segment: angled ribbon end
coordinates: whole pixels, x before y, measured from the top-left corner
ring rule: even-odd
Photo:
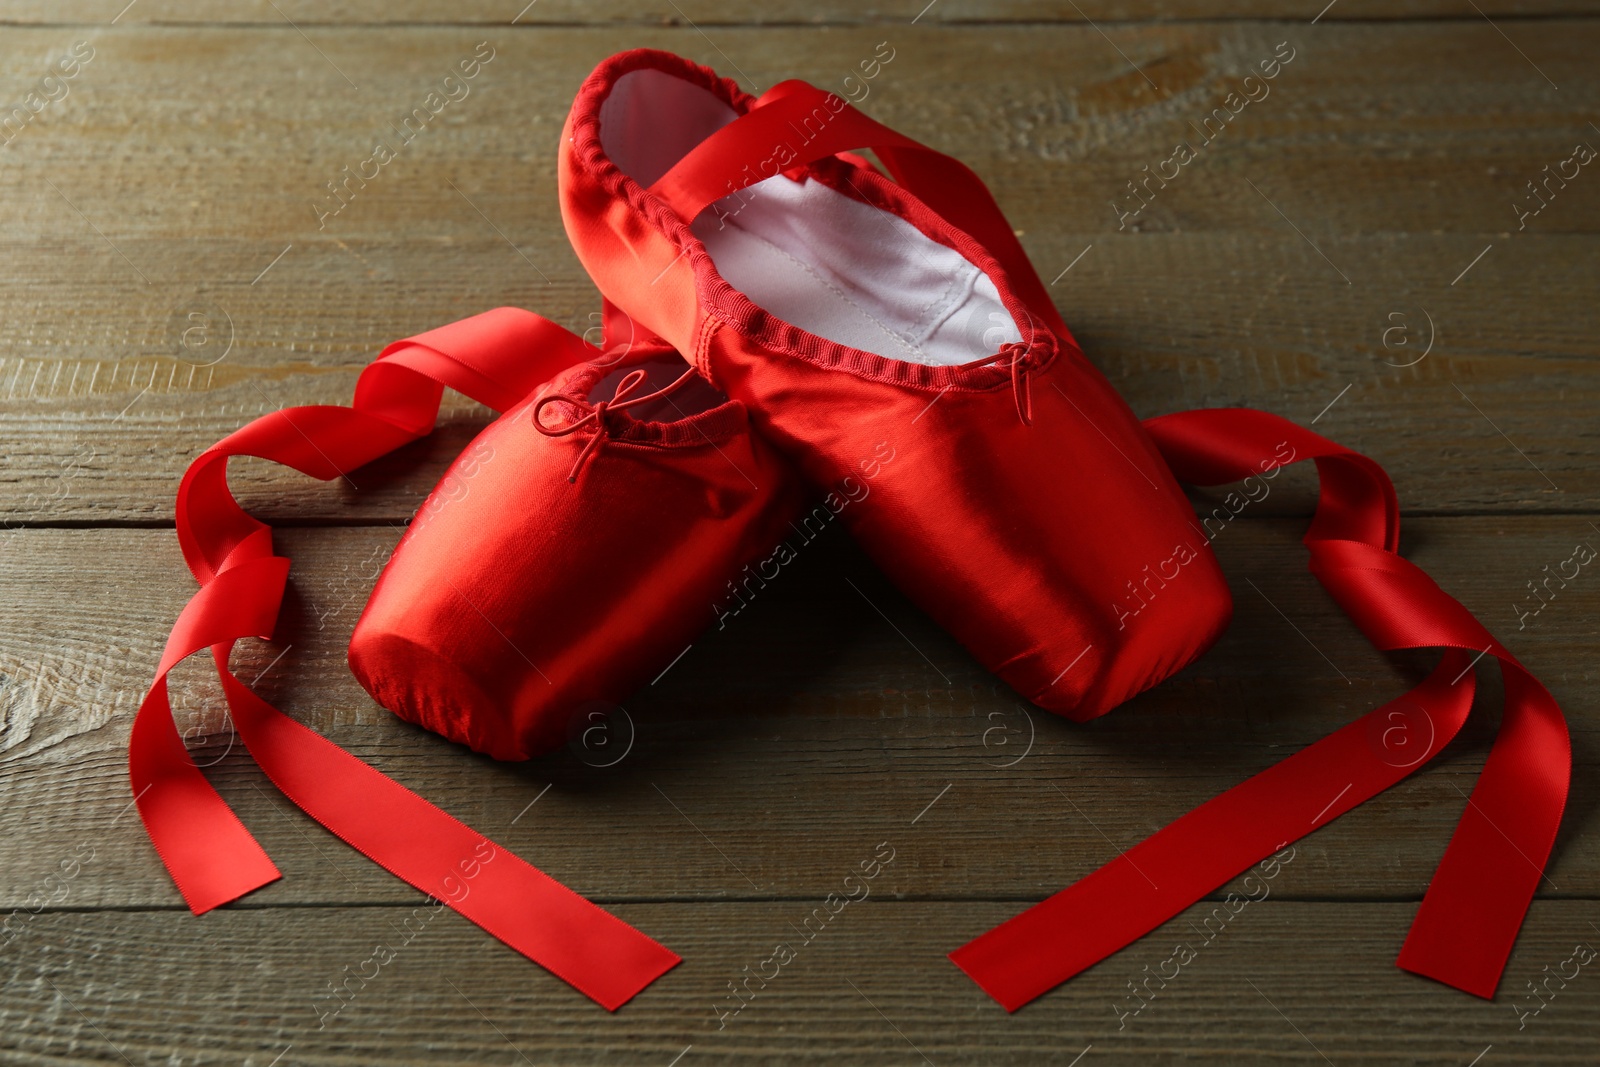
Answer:
[[[226,879],[199,885],[180,883],[178,887],[191,912],[198,916],[238,899],[281,878],[282,873],[263,852],[257,861],[235,864],[227,873]]]
[[[973,946],[969,945],[948,953],[947,958],[981,989],[1009,1013],[1014,1013],[1043,993],[1029,995],[1017,993],[1015,989],[1006,989],[1006,983],[1009,972],[1003,968],[985,967],[966,951]]]
[[[1472,969],[1470,973],[1459,967],[1451,967],[1442,961],[1427,959],[1424,953],[1412,950],[1409,943],[1402,950],[1396,961],[1398,969],[1426,978],[1485,1000],[1492,1001],[1495,997],[1504,968],[1494,968],[1487,970],[1480,968]]]
[[[628,969],[628,976],[620,983],[613,983],[610,988],[602,990],[583,990],[609,1012],[615,1012],[652,984],[659,978],[683,962],[682,957],[661,945],[654,943],[655,951],[650,954],[648,959],[635,961]]]

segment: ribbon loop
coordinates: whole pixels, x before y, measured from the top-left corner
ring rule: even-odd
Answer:
[[[445,386],[501,411],[513,406],[553,374],[599,352],[565,329],[530,312],[503,307],[391,345],[361,373],[352,405],[289,408],[262,416],[231,434],[193,461],[179,488],[175,523],[185,558],[200,585],[174,626],[150,690],[136,715],[129,747],[129,770],[137,805],[148,834],[192,911],[201,914],[280,877],[276,867],[195,765],[175,727],[166,676],[181,659],[209,646],[238,734],[269,778],[307,814],[392,873],[447,905],[612,1011],[679,962],[678,956],[266,703],[229,670],[229,653],[241,636],[271,636],[290,562],[273,553],[270,527],[245,513],[228,490],[225,467],[229,457],[242,454],[279,462],[324,481],[338,477],[432,431]]]
[[[1554,841],[1568,791],[1572,755],[1565,722],[1553,697],[1470,613],[1413,564],[1398,556],[1398,506],[1389,479],[1375,462],[1273,415],[1241,409],[1180,412],[1145,423],[1154,441],[1181,480],[1220,485],[1302,459],[1315,459],[1322,482],[1317,512],[1305,539],[1315,576],[1381,650],[1437,646],[1445,650],[1433,672],[1419,686],[1199,807],[1088,876],[952,953],[951,959],[1010,1011],[1019,1007],[1154,929],[1252,865],[1399,781],[1430,760],[1457,734],[1471,709],[1474,669],[1485,655],[1499,659],[1506,686],[1501,730],[1399,955],[1398,966],[1485,998],[1492,997]]]
[[[623,410],[667,396],[681,388],[699,373],[691,367],[671,383],[647,394],[632,396],[648,379],[648,370],[637,368],[625,373],[609,399],[593,402],[586,398],[567,393],[552,393],[542,397],[533,405],[532,418],[536,430],[547,437],[559,437],[571,434],[588,425],[594,425],[594,434],[581,450],[568,477],[569,483],[575,483],[584,465],[598,450],[611,433],[605,413],[615,410]],[[560,426],[552,427],[543,422],[543,409],[550,403],[562,403],[582,411],[582,415]]]

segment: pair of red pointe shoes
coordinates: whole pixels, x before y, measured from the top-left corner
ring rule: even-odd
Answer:
[[[353,637],[350,662],[377,700],[407,718],[500,758],[521,758],[565,744],[565,715],[585,700],[621,699],[688,645],[743,564],[773,550],[801,495],[785,454],[815,490],[851,501],[840,517],[903,590],[1027,700],[1080,721],[1099,715],[1180,670],[1216,638],[1229,616],[1229,592],[1192,509],[1135,415],[1073,343],[986,189],[964,166],[880,127],[832,95],[792,81],[755,100],[706,70],[668,53],[635,50],[603,62],[578,93],[561,147],[561,213],[584,267],[647,340],[608,373],[580,367],[491,427],[446,477],[390,562]],[[689,370],[694,385],[648,401],[612,395],[633,367]],[[998,255],[914,193],[940,190],[954,214],[999,245]],[[905,185],[837,153],[874,147]],[[439,581],[457,559],[469,586]],[[526,458],[485,464],[482,450]],[[639,528],[652,530],[648,552],[638,546]]]
[[[612,1009],[679,962],[677,956],[262,702],[229,671],[228,651],[239,637],[270,635],[287,570],[265,526],[240,511],[225,486],[226,457],[248,453],[333,479],[430,431],[445,386],[504,412],[451,467],[395,549],[351,638],[350,663],[361,684],[394,713],[500,759],[523,759],[564,745],[582,708],[621,701],[688,647],[745,564],[770,554],[812,494],[834,494],[849,530],[907,595],[1028,701],[1078,721],[1098,716],[1191,663],[1225,627],[1232,605],[1208,539],[1178,483],[1225,484],[1314,458],[1323,490],[1307,542],[1315,574],[1379,648],[1445,647],[1439,667],[1419,687],[1206,804],[1044,902],[952,953],[953,961],[1011,1010],[1145,934],[1272,853],[1412,773],[1456,735],[1472,703],[1472,667],[1492,651],[1506,677],[1507,706],[1499,741],[1400,956],[1402,967],[1491,996],[1559,825],[1570,765],[1565,726],[1551,696],[1460,606],[1399,555],[1394,489],[1376,463],[1273,416],[1246,410],[1189,412],[1141,423],[1078,348],[986,187],[967,167],[872,121],[834,94],[786,81],[757,98],[678,56],[640,49],[605,60],[580,88],[559,147],[560,210],[575,251],[607,300],[604,351],[531,313],[502,308],[395,344],[363,373],[351,407],[295,408],[256,420],[196,459],[179,493],[177,532],[201,589],[180,619],[134,729],[129,768],[145,825],[192,908],[200,912],[273,880],[278,872],[189,760],[169,717],[165,673],[188,653],[211,647],[241,738],[277,786],[334,833]],[[870,148],[889,175],[854,153]]]

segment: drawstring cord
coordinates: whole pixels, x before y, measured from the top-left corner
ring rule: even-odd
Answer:
[[[607,411],[623,410],[672,394],[698,373],[691,367],[671,383],[653,392],[634,397],[628,396],[647,380],[648,373],[643,367],[631,371],[622,378],[611,398],[593,404],[586,398],[566,393],[552,393],[536,401],[532,411],[533,424],[539,432],[550,437],[561,437],[571,434],[587,424],[594,423],[595,431],[577,457],[568,478],[569,483],[575,483],[586,462],[597,452],[603,441],[610,438],[610,428],[605,417]],[[554,402],[565,403],[584,411],[580,417],[560,427],[548,427],[541,418],[545,405]]]
[[[1010,372],[1016,409],[1020,420],[1024,425],[1031,426],[1031,383],[1028,375],[1032,368],[1024,362],[1029,347],[1021,341],[1004,344],[995,355],[981,362],[985,364],[999,364],[1004,361]]]

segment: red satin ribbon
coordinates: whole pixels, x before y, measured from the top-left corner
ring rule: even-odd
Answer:
[[[199,915],[280,877],[277,868],[197,768],[176,729],[168,697],[167,674],[180,660],[210,647],[236,729],[252,756],[281,791],[325,827],[401,879],[444,903],[612,1011],[678,963],[681,958],[263,701],[228,669],[229,654],[238,638],[272,636],[288,571],[289,559],[273,554],[270,527],[243,512],[226,486],[226,461],[237,454],[269,459],[325,481],[341,476],[432,431],[445,386],[503,412],[559,371],[600,352],[540,315],[503,307],[393,344],[361,373],[352,406],[298,406],[262,416],[222,440],[193,461],[177,492],[176,526],[185,561],[201,585],[173,627],[154,680],[134,722],[129,751],[130,777],[145,828],[192,911]]]
[[[1399,966],[1483,997],[1491,997],[1552,846],[1568,790],[1571,760],[1565,722],[1552,696],[1467,611],[1397,553],[1399,513],[1392,486],[1377,463],[1273,415],[1243,409],[1186,412],[1145,423],[1178,479],[1204,485],[1231,482],[1279,465],[1272,452],[1286,440],[1300,458],[1316,458],[1323,490],[1307,540],[1313,572],[1380,650],[1436,646],[1447,650],[1433,673],[1416,689],[1203,806],[1073,886],[951,954],[954,961],[1011,1011],[1147,933],[1264,857],[1405,777],[1454,737],[1470,711],[1477,660],[1490,654],[1502,663],[1506,704],[1499,736],[1399,956]],[[688,220],[724,196],[773,175],[756,171],[766,160],[794,177],[806,163],[870,146],[901,185],[988,248],[1031,309],[1067,342],[1070,335],[1006,219],[981,180],[963,164],[868,118],[836,96],[798,80],[770,88],[743,116],[707,137],[650,188]],[[1428,731],[1425,753],[1390,751],[1384,740]]]
[[[1506,700],[1500,732],[1398,958],[1398,966],[1485,998],[1492,996],[1551,849],[1567,796],[1571,756],[1565,721],[1551,694],[1460,604],[1398,553],[1399,512],[1392,486],[1376,462],[1275,416],[1245,408],[1176,413],[1145,424],[1179,479],[1202,486],[1229,483],[1280,465],[1273,452],[1286,440],[1298,459],[1315,458],[1322,483],[1318,509],[1304,541],[1311,554],[1311,571],[1380,650],[1429,647],[1446,649],[1434,671],[1416,688],[1194,810],[1083,879],[950,954],[953,961],[1007,1009],[1013,1011],[1152,930],[1265,857],[1403,779],[1438,753],[1457,734],[1471,709],[1476,665],[1485,654],[1500,660]]]

